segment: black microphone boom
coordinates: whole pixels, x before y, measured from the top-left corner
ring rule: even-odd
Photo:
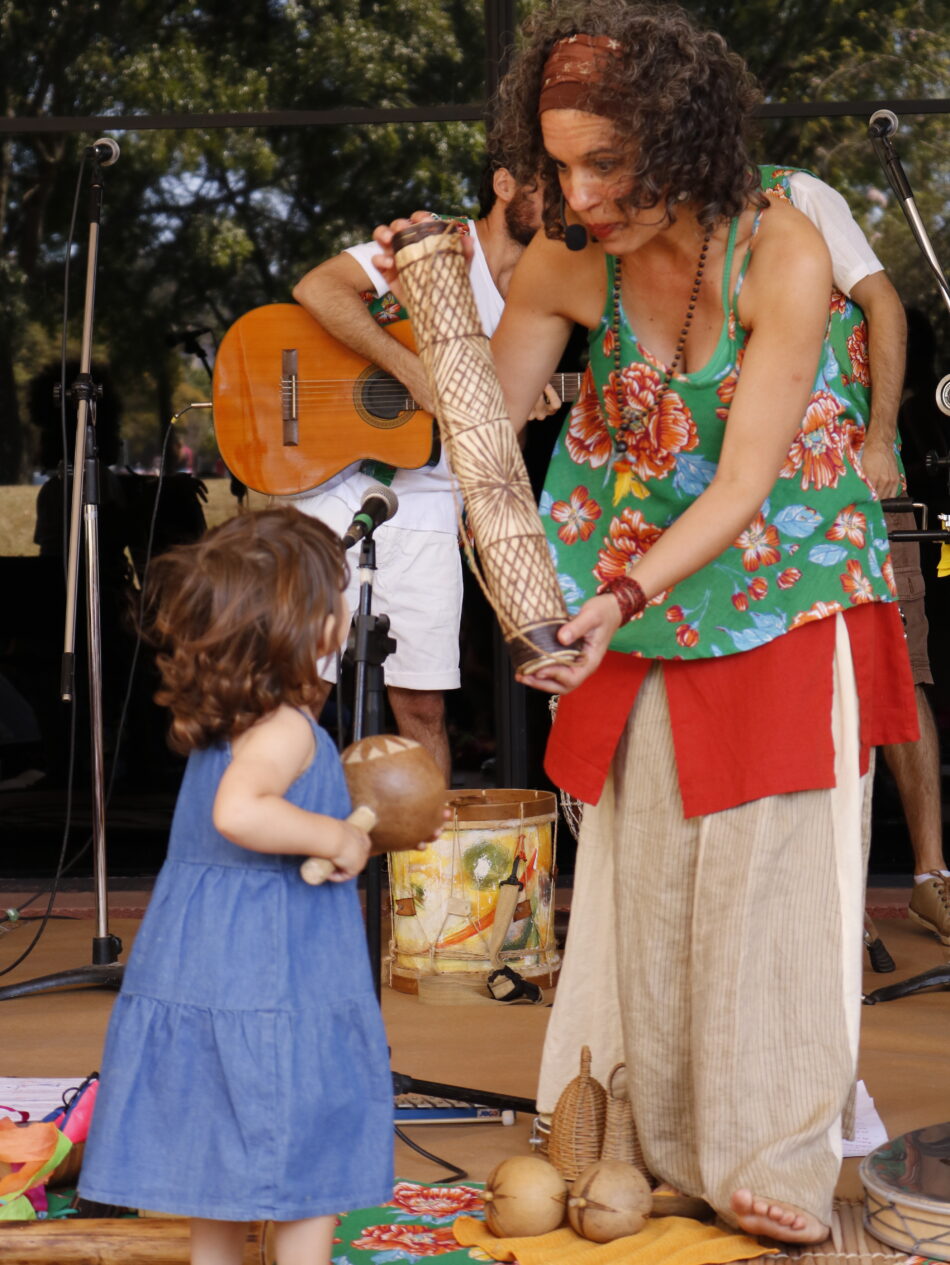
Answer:
[[[362,497],[360,509],[354,516],[352,521],[342,538],[344,549],[348,549],[358,542],[371,535],[378,526],[392,518],[398,508],[398,499],[390,487],[380,484],[368,488]]]

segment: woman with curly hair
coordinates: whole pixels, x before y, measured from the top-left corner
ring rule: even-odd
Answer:
[[[914,704],[882,513],[857,459],[864,396],[826,335],[831,294],[831,261],[816,228],[788,203],[766,201],[746,147],[745,128],[757,91],[742,61],[677,7],[591,0],[538,13],[500,93],[495,124],[519,173],[542,171],[545,221],[516,269],[492,350],[516,427],[555,367],[575,321],[589,329],[590,362],[582,391],[554,451],[540,507],[571,617],[559,639],[580,649],[578,661],[530,677],[524,683],[562,695],[545,763],[552,780],[585,802],[565,959],[545,1046],[537,1106],[548,1114],[588,1043],[598,1076],[623,1059],[643,1154],[656,1177],[707,1201],[733,1225],[795,1243],[825,1238],[841,1156],[841,1118],[854,1078],[858,1030],[864,878],[862,814],[870,790],[869,747],[915,737]],[[395,225],[377,230],[383,267]]]
[[[281,1265],[328,1263],[337,1212],[387,1201],[392,1187],[392,1090],[386,1040],[374,991],[355,879],[369,857],[370,838],[346,819],[350,802],[336,748],[308,711],[320,694],[319,659],[337,648],[348,629],[341,541],[323,524],[290,508],[238,515],[193,545],[179,547],[155,560],[150,624],[164,684],[157,699],[170,707],[172,745],[190,753],[173,820],[167,859],[159,875],[111,1017],[96,1110],[80,1179],[81,1194],[94,1202],[163,1211],[192,1218],[191,1261],[197,1265],[240,1265],[250,1220],[274,1219]],[[299,875],[301,856],[330,858],[332,882],[310,888]]]

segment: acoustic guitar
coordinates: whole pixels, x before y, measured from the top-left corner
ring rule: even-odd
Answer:
[[[313,317],[297,304],[269,304],[248,311],[229,328],[218,349],[213,373],[213,413],[215,434],[220,454],[229,471],[252,490],[273,495],[288,495],[312,490],[354,462],[373,459],[402,469],[425,466],[433,452],[433,416],[419,407],[401,383],[333,338]],[[576,398],[580,374],[559,374],[551,381],[563,400]],[[410,323],[404,319],[381,327],[410,350],[415,350]]]

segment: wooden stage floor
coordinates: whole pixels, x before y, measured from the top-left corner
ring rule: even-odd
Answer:
[[[533,1099],[548,1006],[435,1005],[383,988],[383,1008],[395,1069],[416,1078]],[[890,1136],[950,1118],[950,991],[937,991],[863,1008],[860,1071]],[[113,993],[82,988],[0,1002],[2,1076],[83,1077],[98,1066]],[[459,1124],[413,1128],[411,1137],[466,1171],[472,1180],[482,1180],[501,1158],[528,1152],[531,1117],[520,1113],[512,1126]],[[865,974],[868,991],[946,962],[950,951],[901,915],[907,893],[870,892],[868,904],[898,969],[890,975]],[[51,922],[37,948],[23,965],[0,979],[5,984],[89,963],[94,930],[88,896],[62,896],[72,916]],[[87,1255],[65,1256],[61,1247],[28,1246],[15,1227],[0,1230],[0,1258],[5,1265],[33,1261],[185,1261],[182,1234],[167,1239],[165,1255],[141,1255],[100,1245]],[[122,938],[126,951],[135,937],[143,894],[116,892],[109,929]],[[438,1182],[446,1173],[396,1140],[396,1172],[405,1180]],[[33,924],[26,924],[0,939],[0,969],[26,948]],[[844,1199],[857,1199],[862,1194],[855,1160],[845,1160],[837,1192]],[[0,881],[0,905],[15,903],[22,893],[4,893]],[[81,1222],[69,1228],[82,1235]]]

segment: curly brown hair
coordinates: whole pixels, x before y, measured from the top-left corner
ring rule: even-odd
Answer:
[[[320,695],[317,657],[326,651],[323,642],[326,617],[335,610],[349,573],[341,540],[322,523],[289,507],[240,514],[210,531],[197,542],[170,550],[156,558],[150,567],[145,602],[145,636],[158,649],[157,664],[163,680],[155,701],[172,710],[169,744],[181,754],[238,736],[281,704],[310,707]]]
[[[609,37],[620,43],[620,56],[603,58],[602,71],[584,92],[581,107],[610,120],[627,155],[633,188],[619,202],[635,211],[662,205],[672,222],[681,192],[697,204],[700,223],[708,230],[751,205],[765,205],[758,188],[760,179],[748,152],[747,131],[751,112],[761,95],[748,68],[717,33],[698,29],[687,13],[676,5],[631,4],[621,0],[564,0],[534,14],[523,26],[524,42],[493,103],[489,148],[503,143],[516,179],[527,180],[540,170],[544,188],[543,224],[548,238],[563,238],[560,189],[554,164],[544,151],[538,109],[543,68],[556,42],[575,33]]]

